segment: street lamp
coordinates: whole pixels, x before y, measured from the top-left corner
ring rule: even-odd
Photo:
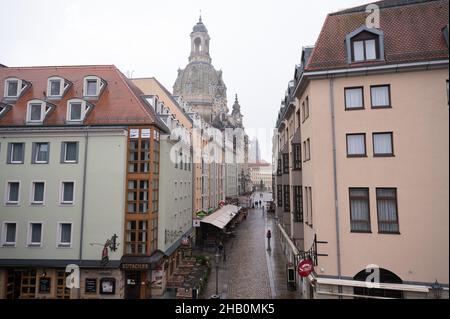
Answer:
[[[218,275],[219,269],[220,255],[217,251],[215,255],[216,273],[216,294],[211,297],[211,299],[220,299],[220,297],[218,289]]]

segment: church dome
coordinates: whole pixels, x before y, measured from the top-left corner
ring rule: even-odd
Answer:
[[[191,96],[199,96],[208,97],[213,100],[216,97],[224,97],[226,88],[222,78],[222,73],[214,68],[212,64],[203,62],[192,62],[188,64],[184,70],[179,70],[178,77],[174,86],[174,95]]]
[[[193,27],[193,32],[203,32],[207,33],[208,31],[206,27],[203,23],[202,24],[201,18],[198,23]]]

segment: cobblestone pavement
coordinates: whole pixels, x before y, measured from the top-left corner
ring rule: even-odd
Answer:
[[[218,291],[222,299],[272,299],[279,298],[288,299],[299,298],[299,293],[288,291],[286,285],[285,264],[286,260],[281,250],[278,240],[278,230],[276,223],[271,214],[264,213],[262,209],[250,209],[247,218],[236,229],[236,237],[225,243],[226,261],[221,261],[219,267],[219,280]],[[214,261],[207,287],[202,297],[207,299],[216,293],[216,269]],[[272,235],[271,250],[267,250],[267,241],[265,237],[267,229],[271,229]]]

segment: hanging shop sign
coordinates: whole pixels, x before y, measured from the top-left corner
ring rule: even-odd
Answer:
[[[302,277],[306,277],[310,275],[310,274],[313,270],[314,269],[313,262],[311,259],[304,259],[300,261],[297,268],[298,274]]]
[[[200,227],[200,219],[193,219],[193,227],[197,228]]]

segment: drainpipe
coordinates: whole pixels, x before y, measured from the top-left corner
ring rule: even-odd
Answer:
[[[82,262],[83,247],[84,225],[85,206],[86,206],[85,200],[86,190],[86,183],[87,167],[88,149],[89,133],[90,132],[86,131],[85,140],[84,158],[83,169],[83,179],[82,200],[81,217],[80,238],[79,260],[79,261]]]
[[[341,279],[341,263],[340,240],[340,234],[339,213],[337,181],[336,144],[335,114],[334,107],[334,79],[331,77],[329,81],[330,108],[331,116],[332,136],[333,158],[333,174],[334,190],[335,212],[336,236],[337,270],[338,274],[338,278]],[[342,286],[338,286],[339,295],[339,299],[342,299]]]

